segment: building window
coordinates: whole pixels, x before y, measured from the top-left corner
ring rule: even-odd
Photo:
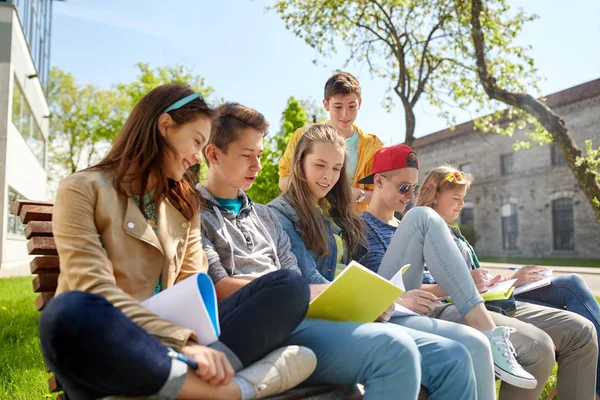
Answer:
[[[474,208],[470,207],[464,207],[461,212],[460,217],[460,223],[463,225],[469,225],[474,226]]]
[[[14,85],[12,102],[12,122],[20,133],[42,166],[46,165],[45,164],[46,142],[36,121],[29,105],[18,83],[16,77],[14,80]]]
[[[11,214],[10,211],[10,205],[11,201],[25,198],[9,186],[8,191],[8,211],[7,209],[8,214],[7,233],[18,236],[24,236],[24,231],[25,225],[22,224],[19,217]]]
[[[507,155],[502,155],[500,156],[501,166],[501,175],[505,176],[513,173],[513,169],[514,159],[513,154],[505,154]]]
[[[459,170],[465,173],[466,174],[470,174],[471,172],[471,163],[464,163],[459,165]]]
[[[555,145],[551,145],[551,165],[554,166],[565,165],[568,163],[567,162],[561,150]]]
[[[574,226],[573,203],[572,199],[568,198],[563,198],[552,201],[552,214],[553,236],[553,250],[574,250]]]
[[[519,235],[518,220],[518,210],[516,204],[506,204],[502,206],[501,221],[502,231],[503,249],[508,250],[514,250],[518,249],[518,239]]]

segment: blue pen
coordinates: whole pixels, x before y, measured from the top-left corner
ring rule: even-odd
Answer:
[[[169,350],[168,356],[172,358],[177,359],[187,364],[191,369],[196,370],[198,369],[198,364],[196,361],[192,360],[184,355],[173,350]]]
[[[510,267],[509,270],[511,270],[515,271],[519,269],[519,268],[514,267]]]

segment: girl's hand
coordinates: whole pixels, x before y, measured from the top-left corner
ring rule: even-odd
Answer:
[[[197,362],[198,364],[198,368],[195,372],[201,379],[212,385],[225,385],[230,382],[234,375],[234,371],[224,353],[212,349],[208,347],[195,344],[190,344],[183,347],[181,352],[187,357]]]
[[[409,309],[422,315],[430,311],[433,311],[437,305],[441,304],[437,297],[431,293],[421,290],[411,290],[406,292],[396,300],[397,303]]]
[[[513,286],[518,287],[522,286],[527,283],[537,281],[547,277],[539,273],[539,272],[543,271],[547,268],[544,268],[532,265],[526,265],[517,270],[511,277],[511,279],[518,279]]]
[[[387,322],[391,317],[394,311],[395,307],[393,302],[376,320],[376,322]]]

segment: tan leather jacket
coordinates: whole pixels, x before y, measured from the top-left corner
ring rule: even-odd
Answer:
[[[207,262],[202,246],[200,232],[200,215],[188,222],[166,199],[157,206],[158,228],[158,238],[132,198],[119,194],[113,184],[113,173],[109,171],[83,171],[74,174],[62,181],[57,193],[53,214],[53,231],[60,260],[60,272],[57,294],[71,290],[78,290],[102,295],[137,324],[166,344],[179,349],[191,338],[195,339],[192,331],[160,318],[139,303],[152,295],[161,273],[163,290],[195,273],[207,271]]]

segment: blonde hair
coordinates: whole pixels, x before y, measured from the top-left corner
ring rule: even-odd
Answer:
[[[339,147],[345,151],[346,145],[346,139],[329,125],[315,124],[306,130],[297,143],[294,153],[289,185],[283,196],[297,212],[303,240],[307,248],[322,256],[328,255],[328,242],[323,217],[313,203],[303,166],[306,156],[312,153],[315,143],[329,143]],[[323,210],[328,211],[331,218],[342,230],[342,236],[351,255],[361,243],[365,243],[363,224],[362,220],[353,214],[352,209],[353,204],[351,192],[351,185],[346,173],[347,160],[345,156],[339,179],[325,197],[319,201],[319,205]]]
[[[473,180],[472,174],[465,173],[450,165],[443,165],[432,170],[428,173],[424,180],[416,200],[416,206],[424,206],[433,207],[437,193],[450,189],[461,187],[466,185],[467,190],[468,190]],[[448,175],[456,172],[462,172],[467,182],[460,184],[446,180],[445,182],[441,183]]]

